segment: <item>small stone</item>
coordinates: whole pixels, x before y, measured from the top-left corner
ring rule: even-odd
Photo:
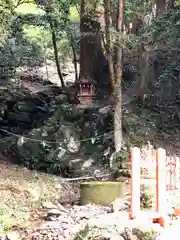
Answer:
[[[82,170],[86,169],[92,166],[94,162],[94,159],[89,158],[88,160],[84,162],[82,166]]]
[[[58,207],[51,202],[46,202],[42,204],[42,207],[48,209],[57,209]]]
[[[111,203],[111,210],[112,212],[116,212],[124,210],[127,210],[129,206],[128,207],[127,202],[125,202],[121,199],[119,198],[117,199]]]
[[[71,229],[69,228],[69,224],[64,222],[60,224],[62,225],[60,226],[64,229],[63,230],[67,229]]]
[[[94,175],[97,176],[101,174],[101,171],[99,169],[95,169],[94,171]]]
[[[124,204],[129,207],[130,207],[130,202],[128,201],[124,201]]]
[[[58,217],[58,222],[64,223],[68,223],[68,217],[66,216],[62,216],[62,215]]]
[[[59,210],[57,209],[50,209],[47,213],[47,217],[55,216],[58,217],[63,213]]]
[[[69,152],[74,153],[78,152],[80,145],[80,141],[79,140],[74,138],[74,137],[71,136],[68,145],[67,143],[67,147],[69,151]]]
[[[115,234],[111,236],[110,239],[111,240],[124,240],[123,236],[116,234],[118,235]]]
[[[59,203],[58,202],[57,206],[60,211],[67,213],[69,211]]]
[[[112,109],[112,107],[111,106],[107,106],[99,109],[99,113],[107,115],[105,114],[108,114]]]
[[[44,219],[47,221],[51,221],[53,222],[57,221],[57,218],[53,216],[48,216]]]

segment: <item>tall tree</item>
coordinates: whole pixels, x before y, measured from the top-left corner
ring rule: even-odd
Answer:
[[[156,0],[156,16],[158,16],[162,14],[165,10],[165,8],[166,0]]]
[[[105,30],[106,44],[106,48],[109,64],[110,72],[111,84],[113,91],[113,95],[115,102],[114,126],[114,133],[115,149],[117,153],[121,150],[122,142],[122,129],[121,98],[121,84],[123,68],[123,49],[120,43],[123,34],[124,16],[124,0],[118,0],[117,12],[116,25],[116,43],[115,47],[113,45],[112,25],[111,12],[111,5],[110,0],[104,0],[105,24],[106,22]],[[114,48],[115,48],[115,61],[113,61],[114,59]]]
[[[121,45],[120,47],[120,41],[123,34],[124,18],[124,0],[118,0],[118,4],[117,21],[116,32],[117,30],[117,41],[116,60],[116,79],[113,84],[114,93],[116,105],[115,103],[114,127],[116,129],[114,130],[114,134],[115,146],[117,152],[121,150],[122,140],[122,124],[121,101],[121,85],[123,69],[123,49]]]
[[[51,33],[52,42],[54,51],[54,53],[55,61],[58,75],[61,83],[61,86],[64,87],[65,85],[63,77],[61,70],[59,59],[58,55],[57,40],[55,28],[53,22],[54,21],[49,18],[48,19],[50,25]]]
[[[103,55],[100,36],[100,25],[98,17],[98,6],[99,2],[98,0],[94,1],[88,0],[87,1],[83,0],[81,1],[80,22],[80,30],[81,34],[80,45],[80,78],[84,76],[86,74],[90,77],[97,81],[99,80],[100,76],[100,72],[101,60],[103,56]]]
[[[63,1],[60,5],[60,1],[52,1],[54,2],[43,0],[35,0],[37,6],[44,10],[46,19],[49,24],[51,33],[52,43],[54,51],[54,54],[57,71],[62,87],[66,86],[65,85],[61,70],[59,59],[58,49],[57,44],[57,34],[56,30],[58,25],[60,25],[64,26],[64,21],[67,19],[63,17],[65,16],[63,15],[68,15],[69,11],[69,7],[68,3],[64,8],[64,4]],[[62,6],[63,4],[63,8]]]
[[[152,0],[152,11],[155,17],[161,15],[165,10],[166,0]]]

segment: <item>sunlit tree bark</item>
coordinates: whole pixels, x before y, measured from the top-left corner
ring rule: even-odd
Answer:
[[[123,50],[121,46],[120,45],[120,41],[122,34],[123,36],[124,4],[124,0],[118,0],[117,13],[117,20],[116,25],[117,37],[116,58],[115,65],[113,61],[113,57],[114,53],[113,52],[112,37],[111,33],[112,25],[111,15],[110,0],[104,0],[105,16],[105,21],[106,25],[105,29],[106,43],[106,49],[108,57],[109,64],[111,76],[111,83],[113,91],[113,94],[115,102],[114,126],[114,133],[115,149],[117,153],[121,150],[122,142],[122,130],[121,97],[121,85],[123,66]]]

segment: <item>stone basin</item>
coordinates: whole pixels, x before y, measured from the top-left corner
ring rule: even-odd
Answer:
[[[104,205],[108,205],[116,199],[124,196],[124,186],[122,182],[116,181],[93,181],[89,182],[84,182],[80,184],[81,193],[80,202],[81,205],[85,205],[91,203],[99,204]]]

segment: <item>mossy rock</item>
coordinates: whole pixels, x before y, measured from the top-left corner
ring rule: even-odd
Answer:
[[[123,197],[124,195],[124,187],[122,182],[102,181],[93,181],[91,182],[84,182],[80,184],[81,194],[81,196],[80,201],[81,205],[85,205],[89,203],[93,203],[105,205],[109,205],[111,202],[120,197]]]

